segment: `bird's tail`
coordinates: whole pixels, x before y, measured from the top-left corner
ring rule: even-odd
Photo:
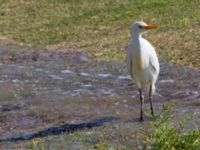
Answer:
[[[151,95],[154,95],[155,93],[155,91],[156,89],[154,84],[152,84]],[[145,89],[145,91],[149,93],[150,89],[150,85],[146,85],[144,89]]]

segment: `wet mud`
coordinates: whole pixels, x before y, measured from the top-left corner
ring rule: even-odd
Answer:
[[[126,128],[136,128],[141,125],[138,121],[140,109],[140,103],[137,88],[135,84],[127,74],[126,65],[114,61],[110,62],[102,61],[98,62],[81,52],[69,52],[43,51],[24,53],[19,53],[1,50],[0,63],[0,135],[1,137],[0,142],[5,144],[9,142],[13,143],[41,137],[68,133],[82,130],[93,129],[110,124],[119,124],[123,123]],[[160,112],[162,105],[168,102],[172,102],[176,104],[174,114],[177,120],[181,119],[188,115],[192,114],[196,116],[195,123],[200,127],[200,113],[199,109],[200,103],[200,71],[187,68],[183,66],[179,67],[169,64],[160,59],[161,65],[161,70],[157,85],[156,94],[153,98],[153,104],[156,115]],[[145,94],[145,112],[149,113],[149,102]],[[150,120],[147,114],[146,121]]]

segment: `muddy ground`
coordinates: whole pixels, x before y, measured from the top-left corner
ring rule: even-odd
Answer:
[[[149,114],[149,102],[145,99],[145,122],[139,122],[140,103],[139,103],[137,87],[127,74],[125,65],[115,61],[109,62],[102,61],[98,62],[89,57],[85,54],[78,52],[68,52],[42,51],[26,53],[17,53],[0,49],[0,56],[0,149],[29,149],[31,141],[38,140],[50,149],[85,149],[94,148],[94,145],[102,142],[111,144],[119,147],[130,148],[134,146],[138,146],[133,132],[153,119]],[[157,94],[152,98],[156,116],[160,113],[163,104],[170,102],[177,104],[173,113],[176,121],[180,120],[191,114],[195,115],[195,119],[193,123],[198,127],[200,126],[200,112],[199,108],[200,104],[200,71],[189,69],[183,66],[179,67],[166,63],[161,59],[161,70],[157,85]]]

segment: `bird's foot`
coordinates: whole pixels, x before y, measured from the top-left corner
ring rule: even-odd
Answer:
[[[139,120],[139,121],[143,122],[141,121],[144,121],[143,116],[141,116]]]
[[[152,108],[151,111],[151,115],[154,116],[154,112]]]

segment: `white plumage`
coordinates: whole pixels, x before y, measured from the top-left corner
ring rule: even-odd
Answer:
[[[142,37],[142,34],[146,32],[151,29],[155,29],[159,27],[157,26],[147,25],[146,23],[142,22],[135,22],[131,29],[132,33],[132,40],[128,46],[126,57],[127,57],[127,63],[128,71],[133,80],[135,80],[137,85],[139,89],[141,102],[141,118],[139,119],[143,120],[143,106],[144,100],[142,92],[142,90],[149,92],[149,97],[152,116],[153,114],[153,109],[151,100],[151,96],[155,93],[155,83],[158,77],[159,71],[159,62],[154,48],[147,40]]]

